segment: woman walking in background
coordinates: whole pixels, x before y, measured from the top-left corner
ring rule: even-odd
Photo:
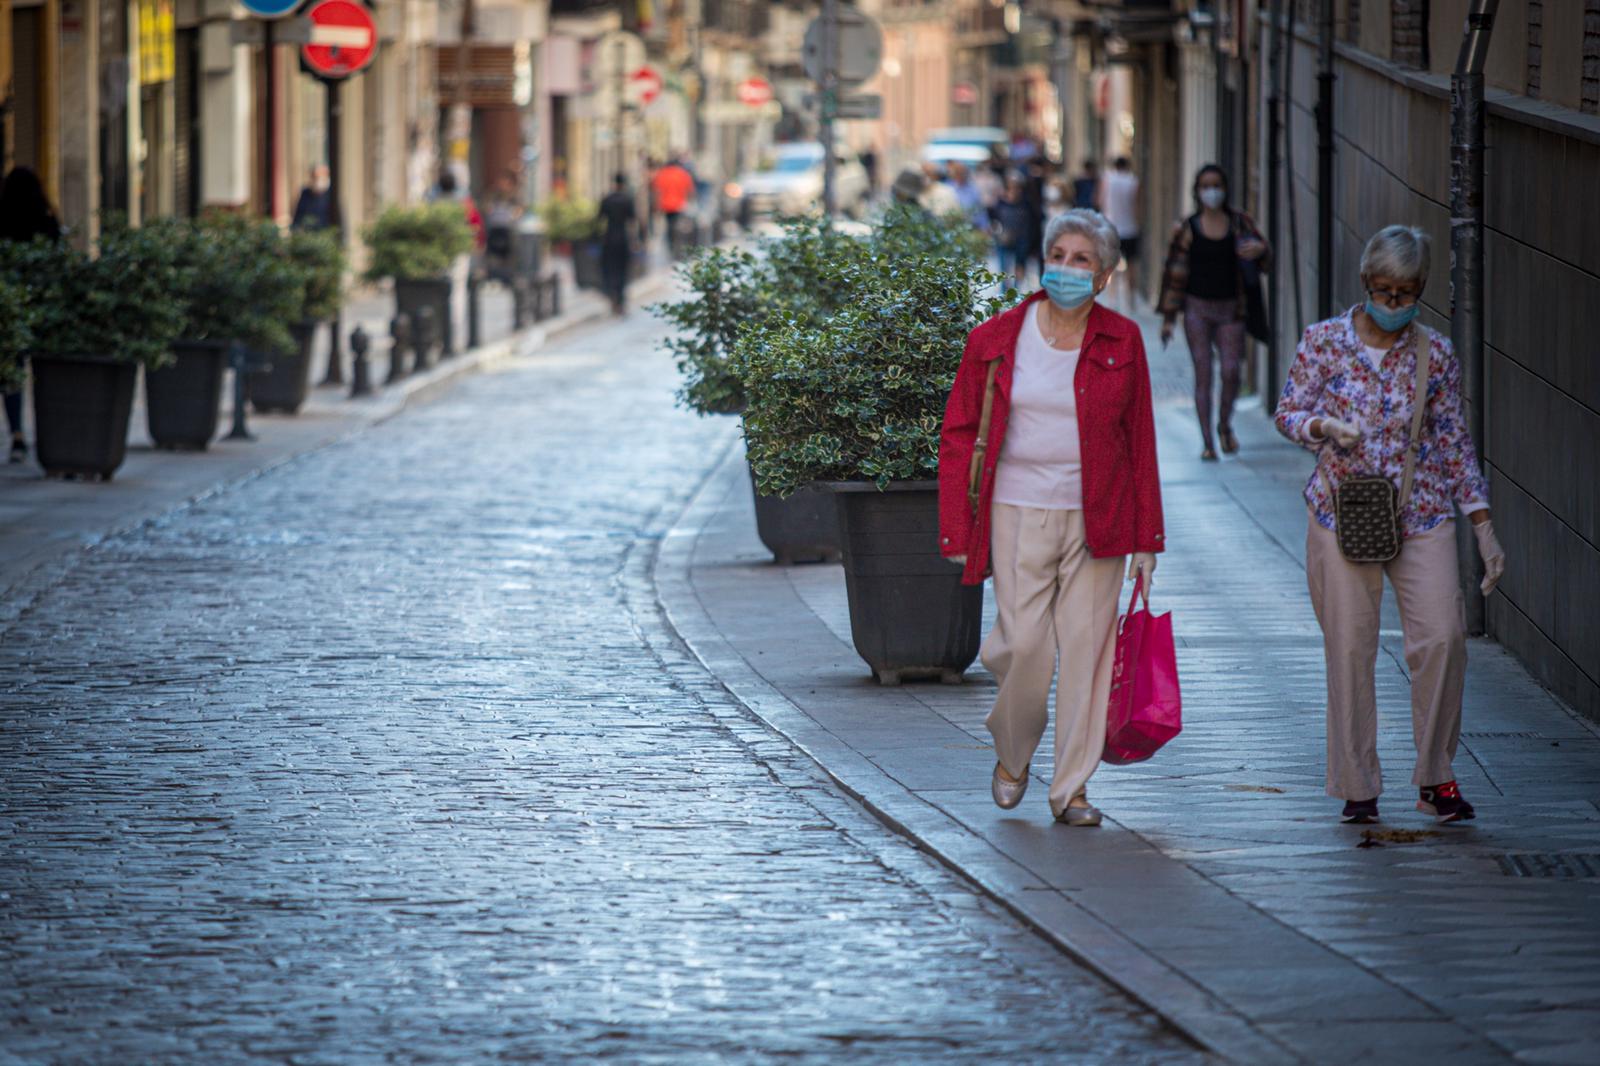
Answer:
[[[991,227],[998,256],[1000,274],[1011,276],[1018,287],[1023,283],[1030,251],[1029,240],[1033,223],[1031,211],[1026,201],[1024,183],[1020,176],[1012,175],[1006,181],[1004,189],[999,199],[990,211]]]
[[[1359,262],[1366,303],[1306,329],[1276,411],[1275,421],[1282,434],[1319,454],[1318,468],[1303,490],[1310,513],[1305,565],[1313,608],[1324,634],[1327,684],[1327,795],[1344,799],[1343,821],[1376,822],[1382,783],[1376,744],[1375,662],[1378,651],[1383,579],[1386,573],[1397,597],[1410,679],[1413,733],[1417,757],[1412,783],[1420,788],[1417,808],[1444,823],[1474,818],[1474,809],[1461,795],[1451,766],[1459,740],[1466,648],[1454,526],[1457,508],[1470,519],[1486,572],[1480,591],[1488,596],[1504,572],[1504,557],[1490,521],[1488,491],[1463,414],[1461,371],[1448,339],[1415,321],[1428,274],[1430,241],[1422,229],[1390,225],[1370,239]],[[1345,556],[1361,532],[1339,491],[1350,478],[1384,478],[1395,489],[1400,541],[1398,553],[1386,562],[1353,561]]]
[[[51,241],[60,240],[62,233],[60,223],[37,175],[28,167],[15,167],[0,185],[0,239],[27,242],[41,237]],[[27,447],[23,424],[23,392],[19,389],[4,393],[4,409],[10,433],[9,462],[20,463],[27,458]]]
[[[1212,427],[1213,352],[1221,365],[1221,390],[1216,411],[1216,433],[1224,453],[1236,453],[1239,446],[1230,422],[1240,387],[1247,342],[1248,289],[1245,263],[1262,270],[1270,261],[1270,249],[1249,216],[1230,207],[1227,174],[1217,165],[1206,165],[1197,173],[1193,189],[1197,210],[1173,232],[1165,264],[1159,309],[1164,319],[1160,334],[1164,346],[1170,341],[1176,317],[1181,313],[1195,373],[1195,404],[1204,446],[1201,458],[1211,462],[1218,458]]]
[[[1043,291],[973,329],[946,408],[939,459],[941,551],[963,567],[963,583],[980,584],[992,571],[999,617],[982,646],[982,660],[1000,682],[996,703],[986,722],[997,748],[990,789],[996,803],[1007,810],[1019,805],[1028,784],[1030,764],[1048,723],[1048,698],[1059,658],[1053,772],[1047,799],[1057,821],[1073,826],[1098,826],[1102,814],[1089,803],[1086,786],[1103,753],[1121,580],[1140,576],[1148,588],[1164,538],[1148,369],[1138,325],[1097,303],[1119,261],[1119,236],[1109,221],[1092,210],[1071,210],[1049,220],[1044,237]]]

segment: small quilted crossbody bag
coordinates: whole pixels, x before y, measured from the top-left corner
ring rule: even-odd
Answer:
[[[1404,463],[1402,483],[1398,489],[1387,477],[1380,475],[1357,475],[1345,477],[1336,487],[1331,487],[1319,457],[1318,474],[1333,501],[1336,537],[1342,554],[1348,561],[1358,563],[1388,562],[1398,556],[1402,547],[1401,514],[1409,499],[1421,442],[1421,432],[1427,399],[1427,381],[1431,352],[1425,335],[1418,327],[1413,333],[1413,343],[1417,349],[1412,418]]]

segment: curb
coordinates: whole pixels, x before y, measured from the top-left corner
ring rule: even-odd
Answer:
[[[738,455],[732,439],[662,541],[651,571],[657,601],[672,630],[726,691],[764,725],[808,756],[839,788],[887,826],[951,869],[1063,952],[1123,992],[1200,1047],[1225,1060],[1244,1063],[1305,1061],[1296,1051],[1261,1033],[1234,1009],[1082,907],[942,811],[913,794],[787,699],[731,648],[701,602],[690,578],[694,546],[727,493],[747,483],[719,475]]]

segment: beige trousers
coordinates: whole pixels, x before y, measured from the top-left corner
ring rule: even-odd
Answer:
[[[992,512],[991,554],[998,619],[980,649],[982,661],[1000,682],[996,704],[986,720],[1000,762],[1014,778],[1024,775],[1047,726],[1049,692],[1059,656],[1060,676],[1056,698],[1054,771],[1048,798],[1053,813],[1059,814],[1077,794],[1084,793],[1103,751],[1124,558],[1094,559],[1086,549],[1083,513],[1078,510],[1045,510],[995,503]]]
[[[1311,518],[1307,543],[1307,576],[1313,607],[1324,634],[1327,686],[1327,795],[1352,800],[1376,798],[1383,790],[1376,741],[1375,663],[1379,649],[1380,609],[1385,572],[1395,590],[1402,623],[1404,656],[1411,675],[1412,724],[1417,757],[1412,784],[1433,785],[1455,779],[1451,766],[1459,738],[1466,656],[1464,606],[1459,584],[1454,522],[1445,522],[1426,533],[1404,540],[1400,554],[1388,563],[1350,563],[1341,555],[1336,536]]]

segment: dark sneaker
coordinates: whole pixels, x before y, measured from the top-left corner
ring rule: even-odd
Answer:
[[[1342,823],[1363,824],[1379,822],[1379,815],[1377,798],[1365,800],[1352,800],[1346,802],[1341,817]]]
[[[26,442],[14,439],[10,446],[9,461],[14,464],[24,462],[27,458],[28,452]]]
[[[1435,817],[1437,822],[1441,824],[1475,819],[1475,812],[1471,804],[1462,797],[1456,782],[1452,780],[1441,784],[1421,787],[1417,810]]]

